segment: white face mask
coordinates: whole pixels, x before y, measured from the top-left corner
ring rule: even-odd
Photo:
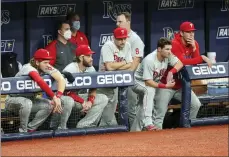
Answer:
[[[71,32],[72,31],[69,30],[65,31],[64,36],[65,39],[67,40],[71,39]]]

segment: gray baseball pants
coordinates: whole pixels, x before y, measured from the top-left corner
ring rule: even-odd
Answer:
[[[133,88],[133,91],[138,94],[138,103],[136,111],[136,116],[132,125],[130,129],[130,131],[141,131],[143,127],[153,124],[152,115],[153,110],[154,106],[154,97],[156,89],[152,87],[146,86],[144,82],[139,81],[135,81],[135,84]]]
[[[61,96],[61,104],[63,109],[62,113],[53,113],[51,117],[50,127],[53,128],[63,129],[67,129],[67,122],[71,113],[72,109],[73,108],[75,104],[73,99],[71,97],[67,96]]]
[[[19,132],[27,132],[28,129],[33,130],[37,129],[40,125],[42,125],[44,121],[45,121],[52,111],[53,110],[53,106],[50,104],[50,100],[42,98],[37,98],[31,99],[23,97],[13,97],[7,96],[5,103],[6,103],[6,110],[12,111],[15,112],[19,112],[20,122]],[[35,117],[32,121],[28,123],[29,119],[30,113],[36,113],[35,116]]]
[[[116,125],[118,124],[115,116],[115,113],[118,101],[118,87],[114,88],[101,88],[97,89],[97,93],[103,94],[107,96],[108,98],[108,103],[104,109],[102,114],[101,119],[99,126],[107,126]]]
[[[97,126],[99,122],[105,107],[107,106],[108,102],[108,97],[106,95],[102,94],[96,94],[96,97],[94,103],[87,113],[85,117],[78,122],[76,127],[78,128],[91,127],[97,127]],[[89,94],[79,94],[79,96],[83,98],[86,102]],[[79,103],[75,102],[75,105],[80,105]]]
[[[182,101],[182,91],[181,89],[177,90],[169,89],[158,89],[155,98],[155,105],[154,110],[155,110],[153,114],[154,114],[154,124],[157,128],[162,129],[163,121],[168,108],[168,105],[171,99],[174,98],[180,101]],[[190,119],[195,119],[198,113],[201,103],[196,95],[192,90],[191,93],[191,102],[190,115]]]
[[[132,87],[128,87],[128,92],[127,96],[128,100],[128,112],[129,126],[131,127],[133,123],[136,116],[136,112],[138,100],[138,94],[137,94],[133,91],[133,87],[131,86]]]

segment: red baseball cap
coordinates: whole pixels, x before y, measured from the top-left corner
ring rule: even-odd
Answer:
[[[183,32],[191,31],[195,31],[196,30],[194,24],[190,22],[186,21],[187,22],[183,22],[180,26],[180,31],[185,31]]]
[[[122,38],[127,38],[128,36],[127,30],[128,29],[119,27],[117,28],[113,31],[114,37],[119,39]]]
[[[51,56],[49,51],[45,49],[38,49],[34,54],[33,58],[36,60],[41,60],[39,61],[46,60],[50,60],[54,59],[53,56]]]
[[[96,53],[92,51],[88,45],[81,45],[77,47],[76,50],[76,54],[75,52],[76,56],[86,55],[90,55]]]

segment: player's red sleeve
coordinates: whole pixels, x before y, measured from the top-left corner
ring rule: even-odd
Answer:
[[[182,49],[180,45],[176,42],[173,42],[172,45],[172,50],[171,50],[175,56],[177,56],[181,62],[185,65],[193,65],[198,64],[202,62],[202,58],[199,54],[199,47],[196,47],[196,51],[194,52],[195,56],[195,58],[193,55],[193,58],[185,58],[184,54],[182,53]]]
[[[68,91],[66,95],[69,96],[74,99],[74,101],[78,102],[82,104],[84,103],[84,99],[79,96],[73,92],[69,91],[69,93]]]
[[[54,59],[49,61],[51,62],[50,63],[53,67],[55,65],[56,59],[56,45],[57,41],[55,40],[53,41],[44,48],[49,51],[50,55],[53,56]]]
[[[46,92],[49,97],[53,98],[55,94],[54,93],[48,85],[39,74],[39,73],[35,71],[31,71],[29,74],[29,75],[40,87],[44,92]]]
[[[202,57],[201,57],[199,49],[199,45],[195,40],[196,49],[193,53],[193,58],[198,58],[199,57],[202,59],[198,60],[200,61],[198,64],[202,63],[203,61]]]

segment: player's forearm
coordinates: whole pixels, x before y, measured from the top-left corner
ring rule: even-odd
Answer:
[[[40,87],[49,97],[53,98],[55,94],[54,93],[52,90],[48,85],[38,73],[39,72],[33,71],[32,70],[29,74],[29,75]]]
[[[66,83],[64,78],[60,78],[62,79],[57,80],[57,90],[63,93],[64,92]]]
[[[155,88],[170,88],[167,84],[159,83],[156,82],[152,80],[146,80],[145,83],[146,86],[149,86]]]
[[[126,64],[125,61],[121,61],[123,62],[113,62],[105,63],[105,66],[108,71],[113,71],[118,69]]]
[[[156,81],[150,80],[145,80],[145,85],[148,86],[155,88],[158,88],[158,83],[154,82]]]
[[[55,80],[57,83],[57,89],[58,91],[63,93],[65,89],[66,82],[64,78],[60,72],[58,71],[59,72],[55,72],[50,75],[55,79]]]
[[[178,61],[174,66],[173,68],[177,70],[174,72],[173,73],[177,72],[181,70],[183,66],[183,63],[180,61]]]
[[[96,89],[89,89],[89,91],[88,96],[93,95],[91,96],[96,96]]]
[[[134,61],[132,62],[130,70],[132,71],[136,71],[137,68],[141,60],[141,58],[140,57],[136,57],[132,60]]]
[[[132,64],[133,63],[130,63],[126,64],[116,70],[129,70],[131,68]]]
[[[181,59],[182,63],[185,65],[193,65],[202,63],[202,58],[200,55],[199,57],[188,59],[184,59],[186,58]]]

